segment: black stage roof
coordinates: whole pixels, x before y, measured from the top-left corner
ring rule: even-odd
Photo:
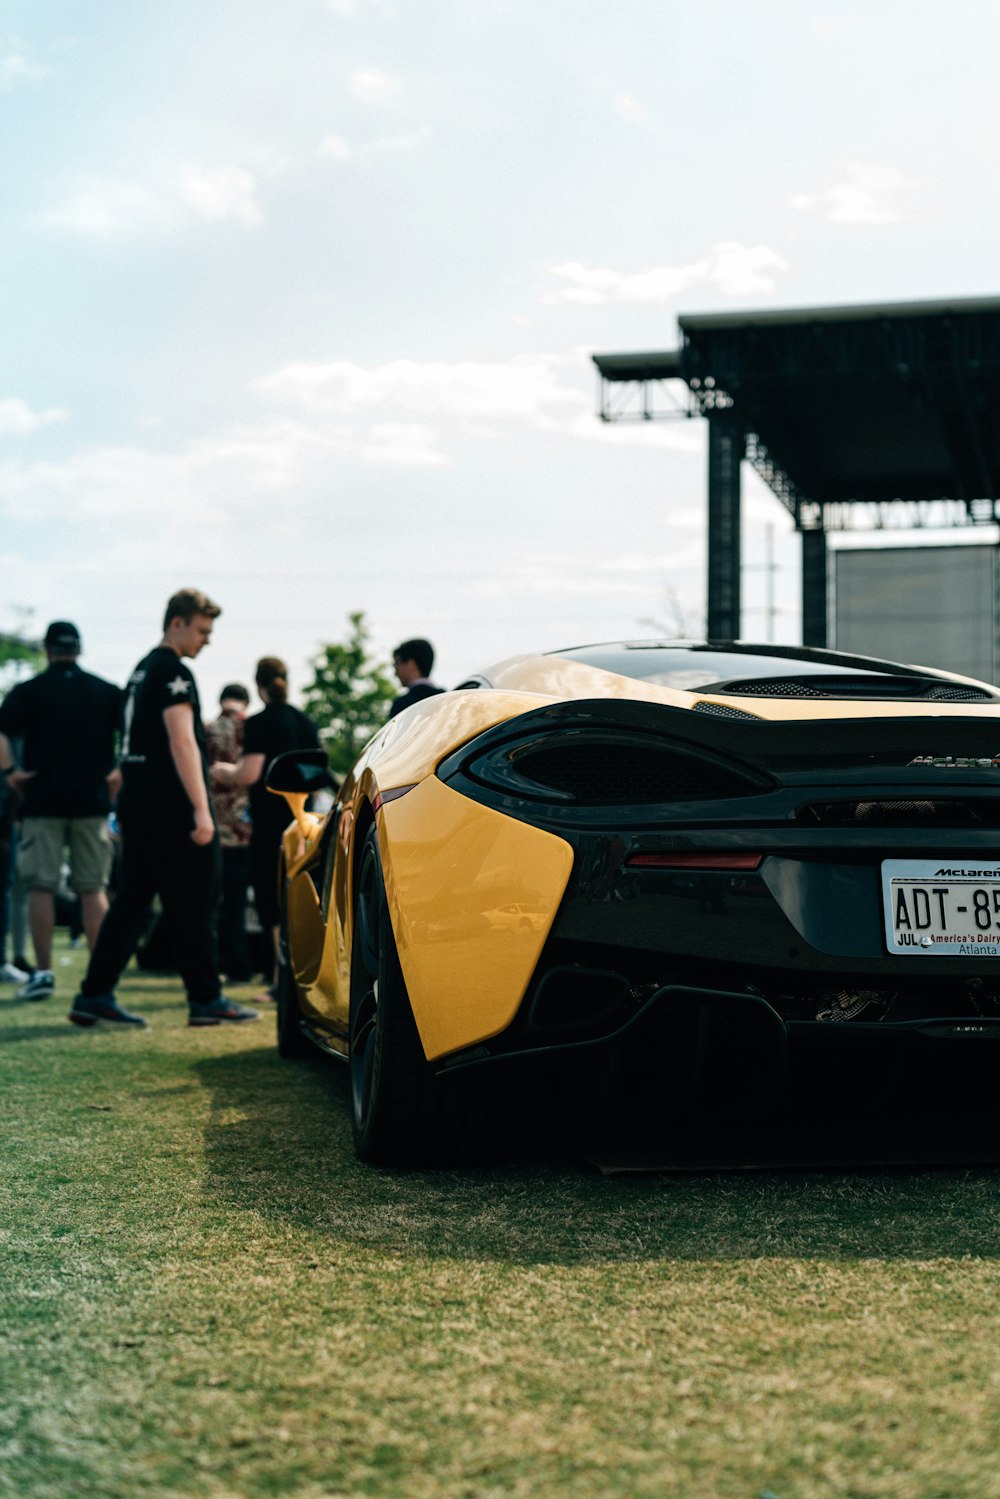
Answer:
[[[786,480],[786,498],[823,503],[950,500],[995,502],[1000,491],[1000,298],[680,316],[681,348],[671,351],[593,356],[603,382],[653,382],[681,378],[689,385],[697,412],[707,415],[727,409]]]

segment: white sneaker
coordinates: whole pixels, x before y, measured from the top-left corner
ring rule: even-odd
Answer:
[[[43,1000],[51,997],[54,991],[54,974],[50,971],[43,971],[39,970],[16,992],[19,1000]]]
[[[4,962],[0,968],[0,982],[15,983],[23,984],[28,978],[28,974],[10,962]]]

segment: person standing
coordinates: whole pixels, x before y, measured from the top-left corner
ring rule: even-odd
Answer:
[[[222,865],[222,896],[219,929],[220,969],[230,983],[245,982],[252,977],[254,971],[248,948],[244,922],[248,883],[248,846],[251,834],[247,792],[244,787],[213,783],[210,792],[220,838]],[[219,716],[206,725],[209,769],[215,763],[233,763],[242,756],[245,718],[249,703],[249,694],[245,686],[233,682],[221,690]]]
[[[279,657],[264,657],[258,662],[255,679],[258,692],[265,706],[261,712],[249,718],[244,727],[244,752],[236,764],[215,764],[210,771],[217,784],[249,787],[251,820],[250,871],[259,920],[264,930],[273,932],[273,959],[277,961],[279,937],[278,865],[282,836],[290,820],[287,805],[283,799],[268,792],[265,781],[265,769],[276,756],[286,751],[319,748],[319,735],[311,719],[288,702],[288,668]],[[272,963],[271,988],[265,998],[273,997],[274,972]]]
[[[23,818],[17,857],[17,875],[28,891],[28,916],[37,967],[17,992],[22,1000],[45,1000],[55,992],[52,956],[56,894],[60,887],[64,855],[68,853],[71,885],[80,896],[84,929],[92,951],[108,908],[107,887],[112,853],[107,821],[120,778],[116,768],[115,745],[122,696],[118,687],[80,668],[81,636],[70,621],[54,621],[48,628],[43,643],[49,665],[43,673],[14,687],[0,706],[0,765],[9,788],[24,799]],[[23,740],[23,765],[18,766],[10,739]]]
[[[84,1027],[100,1022],[143,1027],[146,1020],[118,1005],[114,990],[143,933],[153,895],[159,895],[187,996],[191,1026],[256,1021],[258,1013],[235,1004],[220,992],[217,953],[217,917],[221,882],[219,840],[209,800],[205,740],[196,683],[184,660],[194,659],[208,643],[221,608],[200,591],[185,588],[172,596],[165,611],[163,640],[136,666],[127,686],[121,752],[123,782],[117,809],[122,838],[116,897],[103,926],[68,1019]]]
[[[0,983],[13,983],[23,986],[31,975],[29,971],[13,961],[15,954],[12,949],[11,960],[7,959],[7,941],[11,926],[14,865],[18,825],[17,818],[20,812],[20,799],[8,786],[6,778],[0,774]],[[13,749],[13,745],[8,740],[8,748]]]
[[[413,639],[401,643],[393,652],[394,671],[404,691],[393,700],[388,715],[390,719],[409,706],[428,697],[439,694],[445,690],[430,682],[430,673],[433,667],[434,651],[429,641],[422,639]]]

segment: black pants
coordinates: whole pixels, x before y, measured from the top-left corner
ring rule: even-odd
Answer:
[[[176,962],[186,989],[189,1004],[209,1003],[220,994],[217,927],[221,887],[221,859],[218,835],[210,845],[198,846],[191,840],[187,826],[172,820],[169,824],[130,820],[123,829],[116,896],[101,926],[81,990],[86,997],[97,996],[112,991],[144,933],[152,897],[158,894],[172,938]]]
[[[266,980],[273,984],[276,976],[273,931],[280,923],[280,912],[278,890],[278,864],[283,828],[261,828],[255,824],[250,844],[250,871],[257,913],[263,930],[262,947],[268,954]]]
[[[245,917],[249,879],[248,848],[243,845],[238,847],[223,846],[221,853],[222,871],[222,901],[219,924],[219,952],[221,969],[231,982],[245,981],[251,978],[256,970],[249,951],[245,926]]]

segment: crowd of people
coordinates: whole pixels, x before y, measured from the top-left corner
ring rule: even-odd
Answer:
[[[90,960],[68,1016],[78,1026],[146,1027],[146,1019],[119,1004],[115,986],[150,926],[157,898],[193,1026],[247,1024],[260,1013],[223,993],[222,983],[247,982],[261,971],[266,982],[260,1001],[273,1000],[279,951],[278,856],[288,813],[284,802],[266,789],[266,767],[281,752],[319,747],[319,734],[310,719],[288,701],[288,669],[280,657],[266,656],[256,664],[255,686],[263,708],[250,714],[250,693],[241,683],[229,683],[221,693],[218,716],[204,723],[195,679],[188,665],[208,644],[222,609],[202,591],[183,588],[167,601],[161,641],[137,664],[124,690],[81,668],[81,632],[69,621],[52,622],[43,641],[48,668],[12,689],[0,705],[0,981],[16,984],[19,999],[41,1002],[54,996],[53,935],[65,872],[78,900]],[[434,652],[426,640],[409,640],[396,647],[393,665],[402,690],[391,705],[390,716],[440,690],[429,681]],[[249,888],[265,935],[264,956],[252,956],[244,923]],[[30,931],[35,963],[28,962],[26,928]]]

